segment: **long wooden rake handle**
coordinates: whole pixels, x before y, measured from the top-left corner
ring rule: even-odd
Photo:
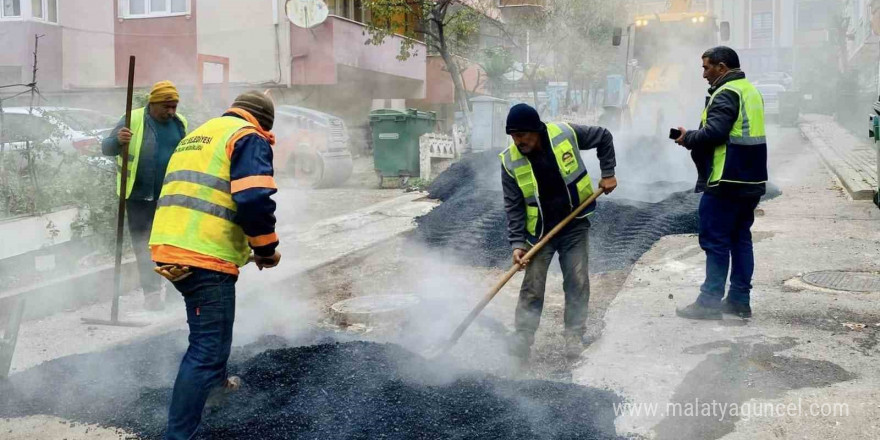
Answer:
[[[462,323],[458,326],[449,339],[439,352],[440,355],[444,354],[453,347],[471,324],[487,305],[506,284],[524,265],[514,263],[512,266],[485,296],[481,300],[467,316]],[[526,253],[522,260],[528,261],[538,252],[555,236],[566,226],[602,194],[604,191],[600,188],[548,233],[535,245]]]

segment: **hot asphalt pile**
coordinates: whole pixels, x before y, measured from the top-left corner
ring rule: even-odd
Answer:
[[[479,153],[464,158],[439,176],[428,189],[430,196],[442,200],[442,204],[425,216],[417,219],[418,227],[415,238],[435,248],[451,252],[464,264],[505,267],[509,266],[511,250],[507,240],[507,227],[500,181],[500,163],[495,153]],[[591,272],[601,272],[623,269],[632,264],[661,237],[666,235],[697,232],[697,211],[700,195],[690,191],[674,192],[658,203],[649,203],[600,197],[596,212],[590,217],[592,224],[590,240]],[[646,187],[645,191],[656,191],[656,187]]]
[[[510,381],[482,374],[458,371],[447,365],[429,361],[398,346],[364,342],[328,343],[290,348],[279,338],[268,338],[234,352],[229,371],[242,376],[245,386],[208,411],[199,438],[210,439],[403,439],[426,438],[496,439],[615,439],[613,404],[619,399],[611,392],[561,383],[542,381]],[[54,360],[12,376],[8,382],[0,384],[0,418],[47,413],[79,422],[94,423],[121,428],[147,439],[161,439],[174,373],[186,342],[185,333],[175,333],[100,353],[71,356]]]

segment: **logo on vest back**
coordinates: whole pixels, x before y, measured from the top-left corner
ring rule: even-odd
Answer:
[[[574,156],[570,151],[566,151],[568,152],[563,153],[562,158],[563,163],[567,164],[574,160]]]
[[[200,151],[204,146],[209,144],[213,141],[213,137],[209,136],[192,136],[183,139],[175,150],[175,152],[192,151]]]

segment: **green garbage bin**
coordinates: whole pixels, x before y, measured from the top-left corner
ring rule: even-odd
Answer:
[[[390,109],[378,109],[370,112],[370,125],[372,133],[373,145],[374,167],[380,179],[380,186],[387,179],[405,180],[411,177],[418,177],[420,172],[419,139],[423,134],[433,131],[436,123],[436,113],[418,111],[414,109],[409,109],[405,111]]]

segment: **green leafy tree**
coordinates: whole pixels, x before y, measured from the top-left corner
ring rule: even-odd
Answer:
[[[503,91],[506,81],[504,76],[514,69],[515,57],[513,53],[508,49],[504,47],[483,48],[478,57],[478,62],[486,76],[486,81],[491,94],[495,96],[503,95]]]

